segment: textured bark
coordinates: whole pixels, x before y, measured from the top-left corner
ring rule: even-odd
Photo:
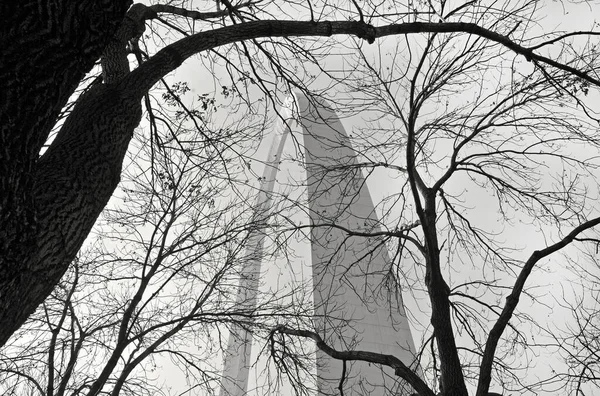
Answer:
[[[29,271],[22,271],[7,284],[3,284],[3,302],[9,302],[0,313],[0,323],[11,323],[18,326],[26,319],[53,289],[74,258],[100,213],[108,201],[120,179],[121,166],[132,132],[141,119],[141,106],[139,102],[122,97],[118,88],[98,84],[80,99],[55,141],[38,163],[35,175],[34,192],[37,209],[38,230],[34,254],[30,260]],[[2,331],[8,330],[6,324]]]
[[[34,194],[36,164],[41,147],[55,123],[60,110],[74,91],[81,79],[91,68],[118,27],[131,0],[83,0],[79,1],[61,0],[3,1],[0,5],[0,46],[2,53],[0,64],[0,229],[0,345],[4,344],[9,336],[23,321],[32,308],[23,299],[30,292],[36,294],[36,301],[40,303],[54,284],[46,281],[48,266],[36,267],[40,261],[38,231],[43,229],[43,219],[35,212],[45,204],[36,202]],[[37,279],[42,283],[30,284],[31,279]]]

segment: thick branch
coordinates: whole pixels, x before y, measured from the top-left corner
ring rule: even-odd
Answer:
[[[581,224],[560,241],[541,250],[534,251],[523,267],[513,287],[512,291],[506,300],[505,306],[491,331],[486,344],[480,368],[480,374],[476,396],[485,396],[491,382],[491,372],[496,349],[499,340],[509,322],[516,307],[525,284],[533,268],[538,261],[556,252],[570,244],[579,234],[600,224],[600,217],[599,217]]]
[[[531,49],[521,46],[507,37],[484,28],[472,23],[406,23],[375,27],[366,23],[353,21],[335,21],[313,22],[265,20],[243,23],[199,33],[182,39],[166,47],[132,73],[129,78],[132,89],[137,89],[140,98],[157,82],[168,73],[174,70],[184,61],[195,54],[224,45],[236,42],[265,37],[294,37],[319,36],[326,37],[334,35],[352,35],[366,40],[371,43],[378,38],[395,35],[423,33],[455,33],[460,32],[480,36],[503,45],[518,54],[525,56],[528,60],[549,65],[577,76],[595,85],[600,87],[600,81],[580,70],[535,53]]]
[[[422,396],[435,396],[434,393],[420,377],[400,360],[394,356],[390,355],[364,351],[338,351],[327,345],[320,335],[312,331],[292,329],[282,325],[276,328],[271,332],[271,336],[277,332],[283,334],[309,338],[315,341],[318,348],[334,359],[345,361],[362,361],[390,367],[395,370],[395,374],[405,380]]]

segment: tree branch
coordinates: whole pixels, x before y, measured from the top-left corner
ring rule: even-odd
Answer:
[[[246,40],[264,37],[326,37],[334,35],[352,35],[372,43],[377,38],[396,35],[423,33],[464,33],[476,35],[501,44],[530,61],[536,61],[570,73],[600,87],[600,81],[580,70],[535,53],[531,49],[521,46],[507,37],[472,23],[422,23],[418,22],[397,24],[375,27],[367,23],[355,21],[334,21],[312,22],[264,20],[258,21],[246,22],[209,31],[201,32],[182,39],[166,47],[129,75],[128,86],[141,98],[160,78],[174,70],[184,61],[195,54],[224,45]]]
[[[308,338],[314,340],[318,348],[334,359],[344,361],[362,361],[390,367],[395,370],[395,374],[408,382],[419,395],[424,396],[435,396],[435,394],[418,375],[395,356],[365,351],[337,351],[325,343],[321,336],[315,332],[307,330],[291,329],[281,324],[271,331],[270,338],[276,333],[284,334]]]
[[[356,236],[359,237],[371,238],[378,237],[390,237],[390,236],[409,241],[422,253],[426,254],[423,246],[418,240],[407,234],[407,232],[421,225],[421,224],[418,220],[412,223],[404,225],[394,230],[380,231],[361,231],[350,229],[333,222],[327,223],[325,222],[317,224],[297,225],[283,231],[294,231],[307,228],[311,229],[323,227],[324,228],[331,228],[340,230],[347,234],[348,237]]]
[[[576,236],[584,231],[594,227],[600,223],[600,216],[582,224],[571,231],[568,235],[558,242],[543,249],[534,251],[525,264],[516,280],[511,293],[506,299],[506,303],[498,319],[493,327],[487,340],[483,356],[480,367],[480,373],[476,396],[485,396],[491,382],[491,372],[496,348],[500,338],[504,330],[508,324],[517,305],[526,281],[536,263],[540,260],[565,247],[575,240]]]
[[[205,20],[217,18],[229,15],[230,11],[228,10],[220,10],[209,12],[203,12],[188,10],[184,8],[170,5],[162,4],[157,4],[147,7],[155,13],[167,13],[177,15],[196,20]],[[238,10],[252,6],[254,2],[251,1],[233,6],[233,10]]]

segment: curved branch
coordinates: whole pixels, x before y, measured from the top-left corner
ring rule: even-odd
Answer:
[[[6,368],[0,369],[0,373],[1,372],[11,373],[24,378],[31,383],[32,383],[41,396],[46,395],[42,387],[36,379],[29,375],[25,373],[15,370]]]
[[[600,87],[600,80],[594,78],[585,72],[538,54],[529,48],[521,46],[508,37],[484,28],[473,23],[424,23],[418,22],[394,24],[377,27],[358,21],[333,21],[313,22],[264,20],[239,23],[235,25],[198,33],[182,39],[164,48],[128,76],[126,85],[141,98],[151,87],[163,77],[180,66],[182,62],[195,54],[227,44],[263,37],[326,37],[334,35],[352,35],[372,43],[375,39],[388,36],[421,33],[464,33],[476,35],[500,44],[517,54],[523,55],[528,61],[535,61],[570,73]]]
[[[543,42],[532,47],[530,47],[530,50],[535,50],[540,48],[544,46],[550,45],[563,40],[569,37],[585,35],[590,36],[588,35],[593,35],[595,36],[600,35],[600,32],[586,31],[577,31],[575,32],[571,32],[564,34],[561,35],[553,39]]]
[[[526,281],[536,263],[540,260],[565,247],[575,240],[579,234],[600,224],[600,216],[582,224],[574,229],[560,241],[541,250],[534,251],[526,262],[516,280],[511,293],[506,299],[506,303],[497,321],[493,327],[487,340],[480,368],[480,374],[476,396],[485,396],[491,382],[491,374],[492,366],[497,345],[504,330],[508,324],[517,305]]]
[[[291,329],[281,324],[271,331],[270,338],[277,332],[283,334],[309,338],[315,341],[317,347],[331,357],[337,360],[348,361],[362,361],[390,367],[395,370],[395,374],[408,382],[419,395],[424,396],[435,396],[435,394],[428,386],[418,375],[395,356],[384,354],[365,351],[338,351],[331,347],[315,332],[307,330]]]

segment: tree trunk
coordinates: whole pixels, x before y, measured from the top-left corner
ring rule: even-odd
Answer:
[[[47,176],[47,170],[36,170],[40,151],[61,110],[85,74],[89,71],[120,24],[131,0],[67,0],[27,1],[4,1],[0,6],[0,47],[3,51],[0,72],[0,190],[0,345],[4,344],[13,332],[48,294],[56,283],[54,279],[67,268],[51,268],[57,263],[74,255],[63,255],[42,266],[40,264],[50,252],[62,249],[58,244],[48,245],[51,241],[41,234],[63,232],[47,217],[55,208],[45,208],[48,199],[57,198],[44,190],[42,178]],[[65,179],[57,187],[72,188]],[[39,201],[35,194],[44,191]],[[61,216],[70,216],[65,210]]]

